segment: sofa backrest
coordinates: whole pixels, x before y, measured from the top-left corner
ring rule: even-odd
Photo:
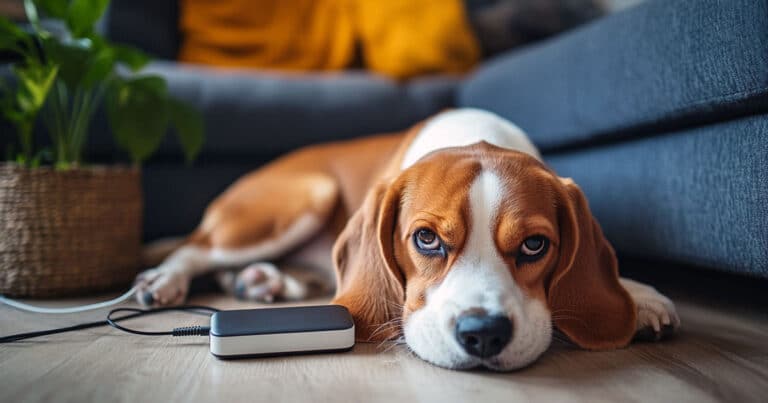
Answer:
[[[125,43],[138,47],[156,58],[172,60],[176,58],[181,37],[178,27],[179,6],[177,0],[113,0],[103,23],[103,28],[107,37],[116,42]]]
[[[768,0],[651,0],[608,16],[553,38],[500,56],[483,64],[463,85],[458,96],[458,106],[487,109],[512,121],[526,131],[544,152],[577,148],[600,142],[613,142],[629,137],[641,137],[768,111]]]

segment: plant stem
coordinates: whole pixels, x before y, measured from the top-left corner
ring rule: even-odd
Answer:
[[[65,117],[68,110],[68,102],[66,84],[62,81],[57,79],[53,86],[46,105],[47,111],[44,115],[47,128],[54,148],[54,164],[57,169],[65,169],[68,165],[68,159],[66,147],[66,139],[67,133],[65,127]]]
[[[33,143],[32,134],[33,125],[29,122],[23,121],[19,122],[18,129],[20,134],[20,138],[22,147],[22,154],[24,159],[23,164],[28,167],[31,167],[33,160]]]
[[[78,131],[81,124],[82,116],[85,105],[86,92],[79,86],[75,91],[75,93],[72,104],[72,109],[69,118],[69,129],[68,131],[69,135],[67,140],[68,158],[70,163],[77,164],[78,160],[77,155],[78,155],[75,143],[78,136]]]
[[[66,83],[58,81],[54,87],[48,106],[49,110],[46,116],[46,123],[54,145],[55,158],[54,158],[56,169],[64,169],[81,164],[84,145],[87,139],[90,125],[97,108],[104,97],[109,81],[101,82],[91,89],[76,88],[70,105]]]
[[[83,142],[87,132],[91,109],[92,91],[84,91],[78,110],[78,114],[73,118],[76,120],[74,128],[72,131],[71,144],[70,142],[72,162],[77,166],[81,161]]]
[[[73,162],[78,165],[82,159],[82,153],[89,133],[89,129],[95,112],[103,99],[106,91],[107,86],[107,82],[100,82],[92,89],[85,92],[84,100],[80,114],[77,130],[73,134],[72,144],[73,148]]]
[[[66,128],[66,117],[69,112],[69,102],[67,86],[62,80],[58,80],[55,89],[56,102],[58,115],[57,120],[57,128],[59,141],[57,147],[60,154],[57,159],[57,165],[62,164],[67,165],[69,160],[66,145],[68,134]]]
[[[80,110],[80,114],[77,118],[77,129],[72,134],[72,162],[79,165],[81,161],[83,152],[83,145],[88,129],[89,123],[91,116],[91,100],[93,97],[93,93],[88,90],[83,97],[83,104]]]

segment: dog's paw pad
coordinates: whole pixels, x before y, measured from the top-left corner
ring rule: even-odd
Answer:
[[[236,278],[232,289],[235,296],[240,299],[254,301],[270,303],[278,300],[300,300],[304,299],[308,296],[310,287],[306,282],[284,273],[279,270],[274,264],[266,262],[261,262],[252,264],[239,272]]]
[[[262,263],[254,263],[240,271],[235,281],[234,294],[238,299],[270,303],[282,297],[285,285],[284,280],[284,276],[273,264],[264,262]]]

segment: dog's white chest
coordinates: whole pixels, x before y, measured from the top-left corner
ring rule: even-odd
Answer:
[[[445,148],[471,145],[483,141],[499,147],[510,149],[526,153],[540,160],[542,156],[521,129],[512,123],[490,112],[477,109],[466,108],[453,110],[441,113],[428,121],[416,137],[406,152],[401,165],[401,169],[406,169],[431,152]]]

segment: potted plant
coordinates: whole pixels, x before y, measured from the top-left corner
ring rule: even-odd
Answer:
[[[132,47],[111,43],[95,31],[94,26],[108,6],[109,0],[25,0],[23,4],[31,27],[25,30],[0,16],[0,50],[14,55],[11,81],[0,84],[0,112],[16,129],[17,141],[5,150],[9,161],[0,165],[0,293],[14,296],[43,297],[67,295],[110,288],[130,282],[139,268],[142,204],[139,165],[157,149],[169,128],[173,128],[188,160],[195,158],[203,142],[203,119],[194,109],[169,95],[163,77],[140,74],[149,57]],[[130,166],[90,166],[82,160],[91,122],[100,105],[104,108],[114,140],[131,158]],[[40,13],[65,24],[67,33],[55,35],[41,25]],[[48,142],[36,144],[33,135],[36,121],[41,121],[48,136]]]

